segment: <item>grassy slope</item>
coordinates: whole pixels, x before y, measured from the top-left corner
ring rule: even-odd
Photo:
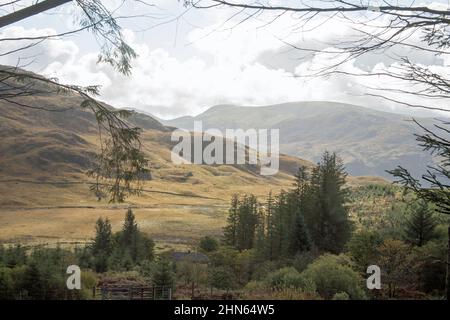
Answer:
[[[150,160],[153,179],[144,183],[145,192],[139,197],[130,197],[125,205],[111,205],[105,201],[98,201],[89,190],[89,180],[84,173],[91,163],[98,149],[98,138],[95,119],[92,114],[79,108],[80,99],[72,94],[50,94],[23,98],[19,102],[55,110],[70,109],[64,112],[49,112],[20,107],[0,101],[0,133],[2,137],[0,148],[0,241],[18,241],[30,243],[53,242],[75,242],[88,240],[93,234],[95,220],[100,216],[110,217],[115,229],[120,228],[126,207],[130,205],[136,207],[136,214],[142,229],[161,241],[175,245],[179,243],[188,243],[207,233],[219,233],[224,223],[226,207],[232,194],[251,192],[262,197],[271,190],[276,192],[293,184],[291,173],[300,165],[312,166],[309,162],[292,157],[282,156],[281,163],[282,172],[272,177],[264,177],[254,173],[250,168],[243,166],[174,165],[170,159],[171,142],[170,137],[171,131],[152,118],[144,115],[133,116],[129,121],[144,129],[142,138],[144,148]]]
[[[384,170],[394,168],[399,165],[409,168],[415,175],[419,175],[427,163],[431,163],[431,158],[418,147],[413,134],[419,128],[409,121],[411,117],[390,113],[377,111],[353,105],[331,102],[311,102],[288,103],[261,107],[221,106],[216,106],[195,117],[184,117],[163,122],[166,124],[191,129],[193,125],[193,120],[202,120],[204,128],[280,128],[280,152],[317,162],[324,150],[336,151],[344,160],[351,175],[376,175],[390,177]],[[419,119],[422,124],[429,126],[433,123],[433,119]]]
[[[72,94],[60,95],[51,94],[23,98],[23,102],[38,107],[57,110],[69,108],[66,112],[49,112],[19,107],[0,101],[0,133],[2,137],[0,148],[0,240],[5,242],[46,243],[60,242],[70,244],[86,241],[93,236],[95,220],[100,216],[107,217],[111,220],[114,229],[120,229],[126,206],[133,206],[141,228],[155,238],[162,247],[169,245],[173,247],[187,245],[207,234],[220,234],[225,222],[228,203],[232,193],[252,193],[262,198],[271,190],[275,193],[292,185],[292,174],[299,165],[313,166],[310,162],[293,157],[282,156],[280,161],[281,173],[272,177],[263,177],[244,166],[174,165],[170,160],[170,130],[151,117],[143,115],[133,116],[129,121],[143,128],[143,146],[150,160],[153,179],[144,183],[145,192],[139,197],[131,197],[124,205],[112,205],[104,201],[98,201],[89,190],[88,180],[84,172],[88,168],[98,148],[98,139],[95,120],[92,114],[79,108],[80,99]],[[360,177],[348,179],[350,185],[366,184],[374,181],[381,182],[379,178]]]

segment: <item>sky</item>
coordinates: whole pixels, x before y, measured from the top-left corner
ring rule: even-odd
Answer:
[[[151,0],[152,6],[142,6],[139,2],[110,0],[107,7],[114,13],[123,29],[123,34],[128,43],[134,48],[138,56],[133,62],[132,75],[125,76],[118,73],[109,65],[97,63],[99,43],[91,33],[85,32],[43,42],[27,50],[7,55],[1,54],[24,45],[26,41],[0,42],[0,63],[10,65],[22,65],[27,69],[51,77],[56,77],[63,83],[82,85],[101,85],[100,99],[116,107],[137,109],[166,119],[187,115],[196,115],[215,105],[228,104],[255,106],[297,101],[335,101],[355,104],[390,112],[405,113],[422,116],[433,116],[437,114],[401,106],[366,94],[387,85],[399,90],[410,89],[408,84],[381,77],[353,77],[342,75],[311,77],[314,72],[332,65],[338,58],[335,53],[339,43],[356,35],[353,27],[341,19],[321,15],[300,28],[298,15],[287,14],[277,17],[278,13],[265,13],[252,17],[236,8],[216,8],[205,10],[185,8],[179,0]],[[70,3],[56,9],[27,19],[10,26],[0,29],[0,38],[34,36],[65,32],[76,28],[76,18],[81,13],[75,4]],[[382,53],[372,54],[349,60],[341,66],[342,71],[360,73],[395,68],[397,63],[393,57],[407,55],[415,62],[428,67],[434,71],[446,74],[450,60],[447,55],[436,56],[408,48],[396,48]],[[421,34],[414,34],[409,38],[410,44],[420,43]],[[447,108],[445,101],[435,100],[432,105]],[[311,52],[295,50],[292,45],[316,50]],[[296,1],[284,0],[269,3],[288,5]],[[433,5],[447,6],[448,0]],[[414,101],[407,97],[400,97],[407,102]]]

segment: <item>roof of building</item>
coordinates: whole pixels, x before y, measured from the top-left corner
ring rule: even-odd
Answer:
[[[176,261],[178,262],[183,261],[202,262],[206,263],[209,262],[209,259],[205,254],[197,252],[173,252],[172,254],[172,258]]]

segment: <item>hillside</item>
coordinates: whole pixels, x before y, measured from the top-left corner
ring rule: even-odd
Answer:
[[[98,149],[99,140],[96,121],[92,113],[79,107],[82,98],[72,93],[58,93],[35,85],[44,92],[36,95],[15,98],[15,102],[29,107],[0,100],[0,133],[2,137],[0,148],[0,242],[63,242],[84,241],[92,235],[94,222],[100,216],[110,217],[114,228],[119,228],[125,207],[132,206],[138,208],[137,214],[144,230],[149,233],[157,240],[174,245],[187,242],[206,233],[219,233],[225,221],[225,212],[232,194],[251,192],[262,197],[271,190],[275,191],[292,186],[292,175],[300,165],[313,166],[310,162],[290,156],[281,156],[279,173],[274,176],[260,176],[251,166],[212,165],[176,165],[171,162],[170,152],[173,146],[170,138],[173,128],[167,127],[148,115],[136,114],[128,118],[129,122],[143,129],[142,138],[143,147],[150,161],[151,178],[144,182],[143,195],[131,197],[122,205],[110,204],[105,200],[99,201],[89,189],[90,181],[84,172],[91,166]]]
[[[343,158],[349,173],[356,176],[363,175],[373,175],[391,178],[385,171],[400,165],[410,169],[413,174],[418,175],[422,173],[426,164],[431,162],[430,156],[422,151],[415,141],[414,133],[417,129],[407,116],[378,111],[353,105],[331,102],[299,102],[259,107],[247,107],[228,105],[215,106],[195,117],[184,116],[176,119],[163,121],[164,124],[187,129],[192,129],[194,120],[203,122],[203,128],[233,129],[238,128],[246,129],[251,128],[280,128],[280,149],[283,153],[309,160],[314,162],[318,161],[324,150],[335,151]],[[432,119],[417,119],[425,125],[431,125]]]

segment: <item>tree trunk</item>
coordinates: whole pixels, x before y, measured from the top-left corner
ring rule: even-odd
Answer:
[[[71,2],[71,0],[45,0],[35,4],[5,15],[0,18],[0,28],[14,23],[32,16],[40,13],[54,8],[66,3]]]
[[[449,302],[450,298],[450,224],[448,227],[448,242],[447,253],[446,278],[446,297]]]

